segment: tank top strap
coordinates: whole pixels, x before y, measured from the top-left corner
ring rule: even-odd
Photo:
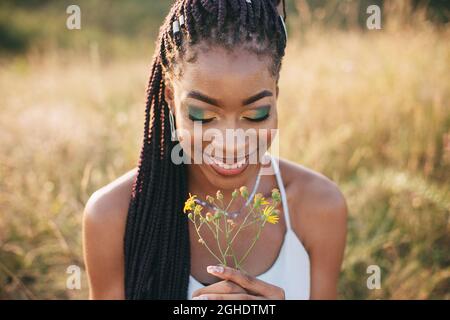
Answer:
[[[271,159],[272,166],[275,172],[277,182],[279,190],[280,191],[282,204],[287,228],[289,231],[291,228],[291,224],[289,211],[287,198],[285,189],[280,169],[278,163],[279,163],[279,159],[271,155],[270,157]]]

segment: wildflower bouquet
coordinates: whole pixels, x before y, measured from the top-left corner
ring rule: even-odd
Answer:
[[[207,196],[205,201],[198,199],[196,195],[189,194],[189,199],[185,202],[184,213],[188,215],[189,220],[193,223],[200,242],[221,265],[227,266],[227,259],[232,258],[235,269],[243,270],[242,265],[259,238],[262,230],[266,223],[275,224],[279,221],[279,210],[275,209],[281,201],[281,197],[278,189],[273,189],[270,202],[259,193],[254,195],[253,202],[249,197],[248,189],[244,186],[238,190],[234,190],[231,195],[231,199],[225,207],[224,200],[224,195],[218,190],[215,197]],[[238,257],[233,250],[233,244],[240,232],[250,226],[255,226],[256,233],[249,247],[242,257]],[[242,223],[237,225],[233,218],[233,214],[228,211],[232,204],[239,196],[246,200],[246,205],[243,207],[248,211]],[[200,233],[200,229],[208,228],[207,232],[212,232],[217,247],[216,253],[212,249],[212,244],[206,242]],[[205,207],[213,210],[203,213]]]

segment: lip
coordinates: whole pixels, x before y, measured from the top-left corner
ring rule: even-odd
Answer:
[[[212,157],[208,156],[210,160],[209,166],[211,166],[215,172],[223,176],[233,176],[238,175],[245,171],[249,164],[248,157],[249,156],[247,156],[240,161],[245,161],[245,162],[242,166],[235,168],[224,168],[223,166],[219,166],[216,162],[220,162],[220,161]]]

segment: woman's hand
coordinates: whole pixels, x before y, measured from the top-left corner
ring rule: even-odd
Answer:
[[[224,280],[225,280],[198,290],[194,292],[193,299],[206,300],[262,300],[266,299],[271,300],[285,300],[285,293],[283,289],[265,282],[243,272],[229,267],[217,266],[208,266],[207,271],[212,274]]]
[[[247,291],[238,285],[231,281],[227,280],[223,280],[223,281],[218,282],[204,287],[195,291],[192,295],[193,299],[206,299],[202,297],[207,294],[247,294]]]

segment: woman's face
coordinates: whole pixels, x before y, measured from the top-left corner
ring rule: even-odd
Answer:
[[[196,62],[184,63],[182,76],[166,86],[166,100],[176,119],[177,132],[180,144],[191,164],[189,168],[196,176],[207,180],[220,190],[232,189],[246,184],[258,171],[260,158],[270,146],[277,127],[277,100],[278,90],[276,81],[269,71],[269,59],[259,58],[254,54],[243,49],[236,49],[231,52],[219,47],[214,47],[207,50],[198,50]]]

